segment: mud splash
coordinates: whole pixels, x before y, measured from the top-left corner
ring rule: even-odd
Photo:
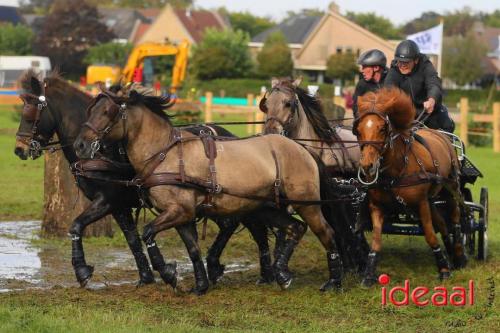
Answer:
[[[55,287],[72,288],[78,288],[79,284],[75,280],[71,263],[71,249],[44,242],[32,242],[38,238],[41,227],[41,221],[20,221],[18,222],[0,222],[0,293],[31,289],[46,289]],[[108,247],[102,248],[96,248],[90,245],[86,246],[84,240],[84,246],[88,263],[95,266],[94,276],[86,287],[93,290],[105,288],[109,286],[115,286],[135,284],[138,278],[135,262],[128,248]],[[179,273],[179,280],[192,276],[192,266],[188,257],[178,255],[176,259]],[[226,264],[226,274],[248,270],[257,267],[245,261],[241,262],[233,261]],[[185,254],[181,251],[177,252]]]

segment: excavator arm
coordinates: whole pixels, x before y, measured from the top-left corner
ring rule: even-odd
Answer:
[[[123,77],[127,82],[131,82],[133,79],[135,69],[141,67],[143,62],[146,57],[171,55],[175,55],[175,63],[172,72],[172,90],[177,89],[182,81],[184,80],[186,71],[189,45],[188,41],[185,41],[178,45],[153,43],[145,43],[138,46],[133,49],[127,61],[127,63],[122,73]]]

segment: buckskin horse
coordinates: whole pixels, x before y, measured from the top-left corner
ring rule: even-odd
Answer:
[[[291,206],[308,225],[319,239],[327,252],[327,260],[330,276],[321,289],[326,290],[341,288],[342,264],[333,237],[334,233],[321,212],[320,163],[306,149],[292,141],[279,135],[260,136],[241,140],[216,140],[211,136],[197,137],[188,132],[176,129],[172,125],[168,115],[162,111],[167,108],[168,97],[145,96],[134,90],[124,89],[118,93],[103,91],[89,108],[90,116],[75,142],[75,147],[80,157],[87,158],[92,155],[95,142],[125,140],[128,156],[138,175],[134,182],[146,190],[151,203],[162,213],[145,227],[142,237],[148,247],[155,244],[154,238],[160,231],[186,224],[198,215],[217,216],[243,214],[257,209],[267,202],[274,202],[279,207]],[[154,269],[161,271],[165,264],[159,253],[149,256]],[[279,262],[285,254],[281,252],[274,261]]]
[[[373,227],[373,237],[363,281],[364,285],[369,286],[375,284],[377,277],[375,272],[378,257],[381,250],[381,237],[384,213],[395,207],[403,211],[414,210],[419,215],[426,241],[434,253],[440,279],[449,278],[451,268],[446,254],[441,249],[434,231],[433,221],[440,232],[448,254],[452,256],[456,268],[465,267],[467,259],[463,249],[460,226],[460,205],[463,201],[459,189],[459,165],[457,155],[448,138],[440,132],[431,129],[414,127],[415,109],[409,96],[397,88],[388,89],[384,88],[375,93],[370,92],[359,98],[358,102],[360,117],[354,121],[354,129],[361,144],[361,154],[359,174],[359,180],[370,186],[369,193],[369,206]],[[429,201],[439,195],[440,200],[445,200],[453,228],[453,241],[451,240],[446,223],[435,205]]]
[[[271,89],[261,101],[259,107],[266,115],[264,129],[264,134],[281,134],[293,139],[321,158],[328,171],[328,177],[338,177],[346,179],[356,176],[359,163],[360,152],[357,139],[350,130],[338,127],[332,128],[324,114],[321,102],[317,97],[309,95],[306,91],[300,88],[301,78],[294,80],[287,78],[273,78],[271,82]],[[348,241],[346,253],[342,253],[344,265],[350,265],[359,269],[364,270],[364,262],[369,249],[361,226],[357,224],[355,233]],[[329,221],[334,229],[339,226],[336,220],[341,219],[349,219],[354,222],[356,213],[351,209],[352,201],[345,204],[335,205],[338,213],[334,221]],[[351,231],[345,230],[343,235],[349,235]],[[343,245],[339,249],[344,249]],[[340,225],[349,225],[345,223]]]
[[[81,215],[76,218],[70,231],[72,239],[72,262],[77,280],[84,287],[93,275],[93,267],[86,264],[81,237],[86,227],[111,212],[123,232],[136,260],[140,276],[139,284],[150,283],[154,281],[148,262],[143,252],[136,225],[132,217],[131,209],[141,205],[136,189],[122,185],[132,178],[135,174],[121,146],[111,145],[105,149],[101,147],[99,159],[82,161],[78,161],[72,144],[79,130],[87,118],[86,111],[92,100],[91,96],[79,90],[62,78],[55,70],[42,82],[33,71],[27,71],[19,81],[26,92],[21,95],[24,105],[17,136],[15,152],[21,159],[38,158],[43,150],[62,149],[65,157],[70,164],[79,188],[93,203]],[[253,220],[266,220],[269,224],[284,230],[288,233],[300,233],[303,229],[303,223],[280,211],[272,208],[264,208],[250,216],[234,218],[220,218],[214,219],[220,230],[213,244],[208,250],[207,261],[208,279],[215,284],[224,272],[224,265],[220,265],[220,256],[229,239],[241,222],[247,227],[258,246],[261,271],[258,283],[269,283],[275,280],[267,238],[267,227]],[[195,270],[196,286],[192,291],[200,295],[209,287],[200,252],[193,241],[197,236],[194,224],[189,226],[180,226],[177,230],[186,246]],[[197,135],[205,131],[216,131],[219,135],[233,136],[229,131],[217,126],[194,126],[186,129]],[[59,146],[49,141],[55,132],[59,136]],[[288,272],[287,260],[282,260],[283,271]],[[281,251],[278,245],[275,251]],[[155,251],[154,247],[148,251]],[[282,279],[287,277],[277,276]]]

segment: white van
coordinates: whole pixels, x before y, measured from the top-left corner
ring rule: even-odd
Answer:
[[[18,79],[25,70],[32,68],[41,74],[42,78],[51,70],[51,64],[48,57],[34,56],[0,56],[0,88],[14,88]]]

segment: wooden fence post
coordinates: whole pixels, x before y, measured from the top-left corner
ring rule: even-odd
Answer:
[[[493,104],[493,144],[494,152],[500,152],[500,102],[497,102]]]
[[[251,107],[248,112],[247,115],[247,122],[249,122],[249,123],[254,121],[255,113],[255,111],[253,107],[254,101],[254,94],[247,94],[247,105]],[[252,135],[250,134],[255,134],[251,132],[253,132],[254,124],[247,124],[247,134]]]
[[[262,95],[256,98],[256,105],[257,105],[255,113],[255,120],[256,122],[260,122],[264,121],[264,112],[262,112],[259,108],[260,102],[264,96],[264,94],[260,94]],[[257,134],[262,133],[263,129],[263,125],[261,124],[255,124],[255,134]]]
[[[212,92],[206,92],[205,97],[206,97],[205,106],[205,123],[208,123],[213,122],[212,113],[213,94]]]
[[[464,97],[463,96],[460,100],[460,137],[466,147],[468,144],[468,116],[469,108],[468,99]]]

